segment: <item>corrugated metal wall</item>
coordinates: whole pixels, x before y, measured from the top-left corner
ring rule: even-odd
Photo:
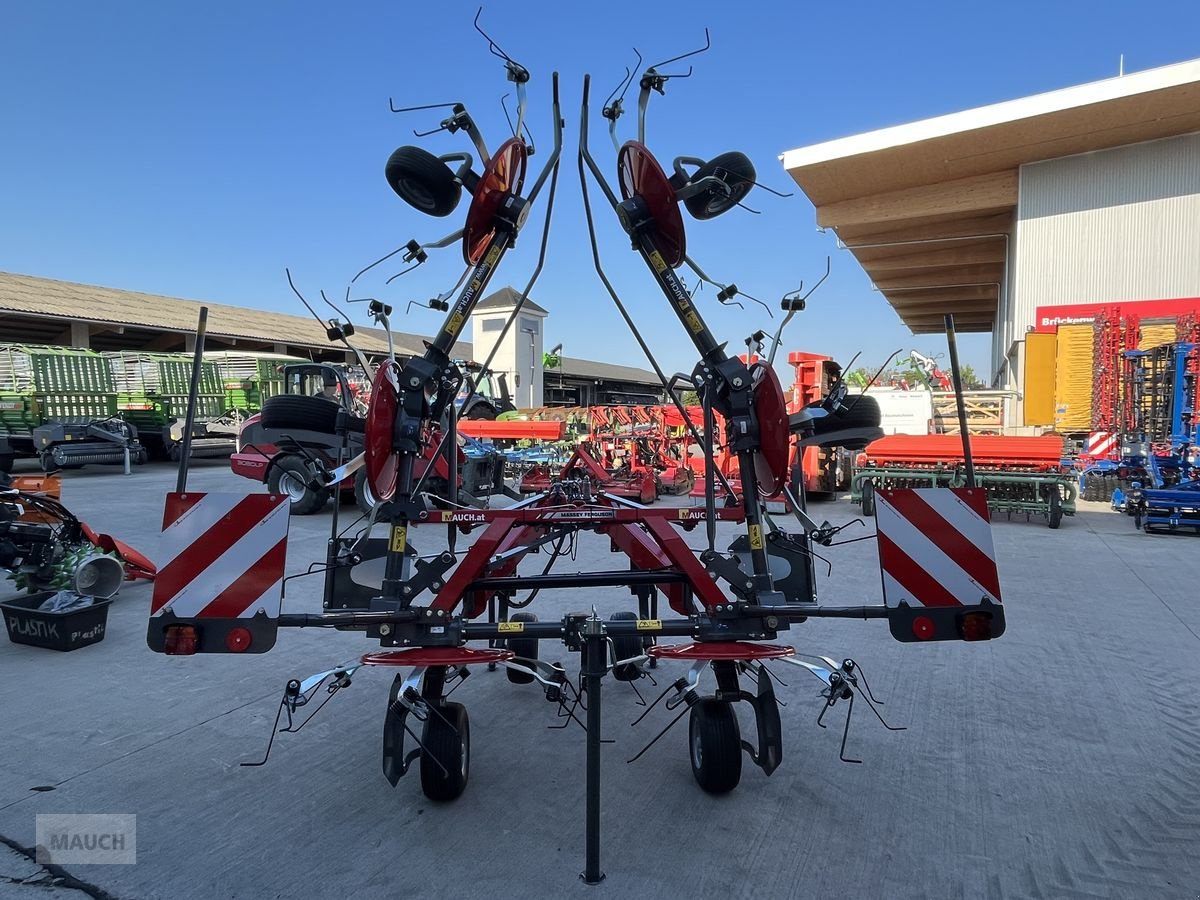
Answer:
[[[1015,247],[1015,276],[1010,283],[1011,333],[1019,338],[1033,323],[1037,306],[1200,296],[1200,134],[1193,134],[1027,165],[1021,167]]]

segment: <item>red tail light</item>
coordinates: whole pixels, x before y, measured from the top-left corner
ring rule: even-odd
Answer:
[[[235,627],[228,632],[225,637],[225,645],[230,652],[238,653],[246,651],[250,646],[252,642],[252,634],[249,629],[242,627]]]
[[[929,616],[918,616],[912,620],[912,629],[914,636],[921,640],[929,640],[933,638],[936,632],[936,627],[934,622]]]
[[[168,655],[192,655],[197,652],[198,638],[198,630],[192,625],[170,625],[165,630],[164,652]]]
[[[959,619],[958,626],[959,633],[963,641],[978,641],[992,639],[992,618],[990,613],[982,612],[973,612],[966,614]]]

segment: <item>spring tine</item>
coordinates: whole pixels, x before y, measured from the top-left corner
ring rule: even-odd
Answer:
[[[244,767],[257,767],[265,765],[269,757],[273,745],[273,741],[277,730],[280,718],[287,705],[285,697],[280,702],[274,722],[271,730],[267,748],[263,758],[257,762],[243,762],[238,765]],[[289,711],[289,728],[291,717]]]
[[[665,697],[672,690],[682,691],[687,685],[686,679],[680,678],[664,689],[657,699],[636,719],[631,723],[631,727],[634,727],[642,721]]]
[[[689,711],[691,707],[685,706],[675,718],[653,739],[637,754],[632,758],[627,760],[627,764],[633,763],[643,755],[681,719],[685,713]]]
[[[849,702],[842,739],[840,753],[839,753],[841,761],[848,763],[862,764],[863,760],[846,757],[845,751],[850,723],[853,711],[854,693],[850,693]]]
[[[324,706],[328,703],[337,692],[337,687],[328,693],[318,705],[300,724],[293,727],[293,723],[289,721],[289,726],[281,731],[294,734],[300,730],[319,713]]]
[[[444,776],[449,777],[449,772],[445,766],[437,756],[428,751],[420,739],[409,726],[406,719],[404,722],[404,729],[413,739],[424,755],[430,758],[441,770]]]

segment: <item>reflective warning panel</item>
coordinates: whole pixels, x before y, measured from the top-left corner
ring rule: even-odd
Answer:
[[[165,630],[172,625],[194,625],[196,652],[264,652],[272,647],[281,606],[290,508],[285,495],[186,492],[167,494],[160,550],[162,562],[153,590],[148,641],[150,648],[164,653]]]
[[[903,641],[957,640],[985,640],[999,636],[1005,630],[1001,594],[985,490],[981,488],[924,488],[916,489],[879,489],[876,493],[876,524],[884,597],[894,638]]]

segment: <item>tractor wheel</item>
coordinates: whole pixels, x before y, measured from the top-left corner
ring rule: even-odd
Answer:
[[[354,497],[359,510],[365,515],[369,515],[377,502],[371,490],[365,469],[361,469],[356,473],[354,485]],[[390,519],[391,510],[390,501],[383,504],[377,516],[375,521],[386,521]]]
[[[539,653],[539,641],[531,638],[509,638],[506,642],[507,649],[511,650],[518,658],[537,661]],[[506,668],[506,676],[511,683],[518,684],[527,684],[536,681],[533,675]],[[518,612],[509,617],[510,622],[537,622],[537,617],[534,613]]]
[[[614,654],[617,660],[629,659],[643,654],[645,649],[641,638],[635,635],[615,637],[612,640]],[[634,681],[642,674],[638,664],[632,663],[614,666],[613,673],[615,680],[629,682]],[[631,611],[617,611],[610,616],[610,621],[637,621],[637,614]]]
[[[429,716],[422,730],[422,749],[420,759],[421,788],[430,801],[445,802],[455,800],[463,793],[469,777],[470,749],[469,719],[464,705],[453,702],[431,703]]]
[[[290,502],[290,513],[296,515],[312,515],[323,509],[329,498],[329,493],[327,489],[314,490],[308,483],[310,474],[304,460],[294,455],[285,455],[274,462],[267,480],[268,489],[272,493],[286,495]]]
[[[448,164],[422,148],[413,146],[402,146],[392,153],[385,166],[385,177],[390,187],[407,203],[422,212],[437,217],[445,217],[454,211],[461,197],[461,187],[453,171]]]
[[[862,514],[865,516],[873,516],[875,513],[875,488],[872,479],[864,479],[861,486],[861,500]]]
[[[1140,506],[1134,507],[1133,513],[1135,528],[1140,531],[1143,526],[1143,518]]]
[[[10,473],[13,468],[15,460],[15,455],[9,454],[0,454],[0,473]]]
[[[1061,493],[1057,485],[1051,486],[1049,494],[1048,525],[1050,529],[1057,529],[1061,524],[1063,514]]]
[[[689,743],[692,770],[696,781],[707,793],[724,794],[733,790],[740,781],[742,752],[739,724],[732,703],[704,697],[690,710]]]

